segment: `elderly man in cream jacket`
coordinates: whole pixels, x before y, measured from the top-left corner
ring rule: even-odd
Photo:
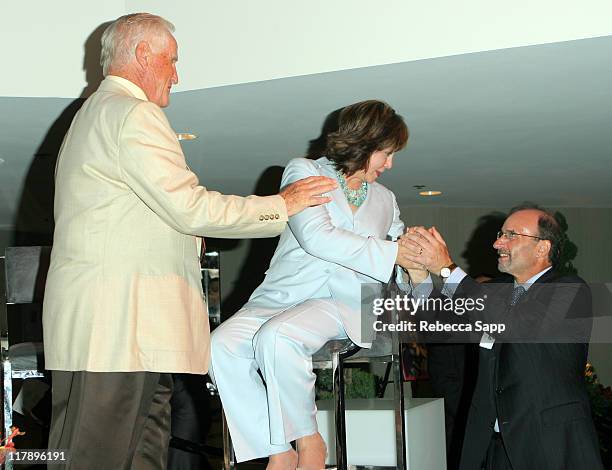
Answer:
[[[329,201],[320,195],[335,188],[335,183],[326,178],[307,178],[271,197],[245,197],[223,195],[200,186],[197,176],[188,169],[180,145],[161,108],[168,105],[170,89],[177,81],[177,44],[172,34],[174,26],[162,18],[147,13],[123,16],[111,24],[103,35],[101,63],[106,78],[77,114],[62,145],[56,168],[55,221],[54,244],[44,303],[44,335],[46,366],[53,371],[53,412],[49,448],[67,449],[71,460],[64,468],[87,469],[164,468],[169,437],[169,399],[172,387],[170,372],[206,374],[209,360],[209,328],[201,285],[198,257],[199,236],[238,238],[276,236],[284,229],[288,217],[306,207]]]

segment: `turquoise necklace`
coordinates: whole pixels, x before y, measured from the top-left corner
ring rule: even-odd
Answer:
[[[363,181],[358,189],[352,189],[347,186],[346,180],[342,172],[336,169],[336,176],[339,182],[341,188],[346,197],[348,202],[352,205],[356,207],[360,207],[363,203],[367,197],[368,185],[367,181]]]

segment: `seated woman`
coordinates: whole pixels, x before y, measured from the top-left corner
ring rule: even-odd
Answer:
[[[327,135],[326,155],[316,160],[297,158],[290,161],[283,174],[282,186],[305,177],[319,175],[336,177],[340,187],[329,194],[333,200],[325,205],[309,208],[290,218],[288,226],[282,234],[264,281],[254,292],[244,307],[214,331],[212,338],[211,371],[219,391],[238,462],[269,456],[268,469],[321,469],[325,467],[326,446],[317,430],[315,398],[315,378],[310,357],[329,340],[349,338],[358,345],[369,347],[360,336],[361,321],[360,306],[361,283],[388,282],[404,249],[386,238],[397,239],[404,229],[394,194],[376,181],[383,172],[392,168],[394,154],[407,144],[408,130],[402,118],[387,103],[371,100],[350,105],[340,112],[338,130]],[[289,443],[297,441],[297,454]]]

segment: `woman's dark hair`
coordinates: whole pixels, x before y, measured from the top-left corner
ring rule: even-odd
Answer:
[[[336,169],[349,176],[360,170],[367,169],[369,159],[373,152],[390,148],[394,152],[398,151],[405,147],[409,134],[408,129],[402,117],[395,112],[387,103],[375,100],[367,100],[347,106],[340,111],[337,130],[328,134],[325,153],[328,159],[334,163]]]

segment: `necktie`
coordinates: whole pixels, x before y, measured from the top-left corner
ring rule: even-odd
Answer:
[[[511,295],[510,302],[510,306],[513,307],[517,304],[522,296],[526,294],[526,289],[522,286],[520,285],[515,287],[514,288]]]

